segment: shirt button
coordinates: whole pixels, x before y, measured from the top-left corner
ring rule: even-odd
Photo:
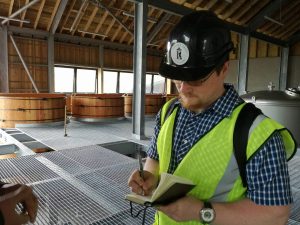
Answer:
[[[188,142],[185,138],[183,141],[184,144],[187,144]]]

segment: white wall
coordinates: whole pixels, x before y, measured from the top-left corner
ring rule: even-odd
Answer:
[[[298,87],[300,84],[300,56],[291,56],[290,58],[289,56],[288,79],[287,86],[290,87]]]
[[[270,57],[268,58],[260,58],[250,59],[249,62],[248,72],[247,91],[251,92],[261,90],[267,90],[270,82],[272,82],[275,87],[275,91],[279,89],[279,84],[280,62],[280,57]],[[287,87],[297,87],[300,83],[300,56],[291,56],[289,59],[288,78]],[[238,65],[238,60],[230,60],[229,67],[229,71],[227,79],[224,81],[234,84],[235,87],[237,87]]]

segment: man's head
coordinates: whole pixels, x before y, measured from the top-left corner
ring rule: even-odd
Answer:
[[[230,32],[225,23],[221,20],[213,13],[209,11],[197,11],[183,17],[170,33],[169,39],[167,45],[167,51],[165,56],[160,65],[160,74],[165,77],[174,80],[189,81],[193,81],[205,78],[207,76],[214,70],[220,70],[224,63],[228,60],[230,51],[233,49]]]

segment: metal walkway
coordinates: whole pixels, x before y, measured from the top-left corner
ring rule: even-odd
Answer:
[[[68,126],[68,137],[63,137],[64,131],[62,126],[44,127],[23,127],[19,130],[57,151],[46,153],[30,155],[12,159],[0,160],[0,176],[4,182],[18,182],[30,184],[39,198],[40,204],[36,224],[41,225],[121,225],[136,225],[141,224],[141,217],[135,219],[130,216],[130,205],[123,197],[129,192],[127,180],[133,169],[139,168],[136,160],[112,151],[98,145],[106,143],[122,141],[131,139],[131,122],[126,120],[113,123],[106,123],[92,124],[73,122]],[[300,225],[300,157],[299,153],[289,163],[292,189],[295,202],[288,225]],[[146,224],[153,224],[154,209],[149,208],[147,211]],[[150,136],[153,130],[154,122],[149,120],[146,124],[146,134]],[[141,141],[133,140],[142,144],[149,144],[149,140]],[[135,210],[142,209],[138,205]]]

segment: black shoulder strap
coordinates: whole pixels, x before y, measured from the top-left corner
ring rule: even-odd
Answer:
[[[164,117],[164,120],[162,124],[163,124],[172,113],[175,108],[176,105],[175,104],[178,99],[177,98],[173,98],[171,101],[171,102],[168,107],[166,111],[166,113]]]
[[[255,106],[254,104],[250,103],[246,103],[244,107],[241,110],[238,116],[235,126],[233,136],[233,141],[235,158],[236,158],[240,173],[240,174],[243,184],[244,187],[247,187],[246,172],[246,164],[247,160],[246,151],[248,139],[249,131],[251,126],[258,115],[262,114],[262,111],[256,107]]]

